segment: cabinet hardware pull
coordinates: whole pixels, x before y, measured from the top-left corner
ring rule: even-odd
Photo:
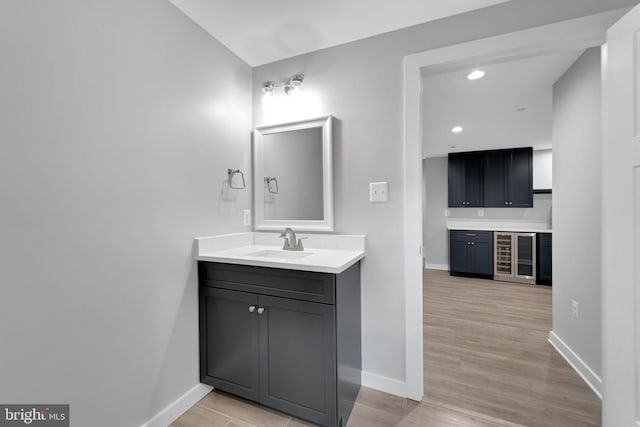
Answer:
[[[260,307],[258,309],[258,314],[261,315],[264,313],[265,309],[266,308]]]
[[[250,305],[248,309],[250,313],[253,313],[255,311],[256,307],[255,305]]]
[[[477,236],[475,235],[477,234],[467,233],[466,236],[473,237]]]

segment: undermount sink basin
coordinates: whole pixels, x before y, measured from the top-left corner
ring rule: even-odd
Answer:
[[[288,259],[301,259],[313,254],[312,252],[300,252],[280,250],[263,250],[256,252],[247,254],[246,256],[257,257],[273,258]]]

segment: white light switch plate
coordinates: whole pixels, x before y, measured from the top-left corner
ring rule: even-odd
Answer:
[[[388,182],[371,182],[370,185],[370,202],[388,202]]]

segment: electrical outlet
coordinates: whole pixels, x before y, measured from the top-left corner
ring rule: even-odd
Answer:
[[[250,209],[247,209],[243,210],[243,225],[246,226],[250,226],[251,224],[251,211]]]
[[[478,212],[478,217],[483,217],[484,215],[484,209],[479,209]]]
[[[444,212],[445,217],[450,217],[450,209],[445,209]]]
[[[579,304],[576,300],[572,300],[572,315],[575,319],[579,319]]]

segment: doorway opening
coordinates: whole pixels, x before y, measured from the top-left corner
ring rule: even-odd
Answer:
[[[606,28],[615,20],[608,13],[532,29],[421,53],[406,57],[404,67],[405,115],[405,174],[404,178],[405,204],[405,236],[406,330],[406,347],[407,397],[419,400],[423,395],[423,376],[430,375],[423,364],[423,295],[423,260],[422,256],[412,257],[416,247],[422,247],[422,182],[423,178],[422,133],[427,133],[423,123],[423,98],[427,92],[422,90],[424,74],[439,73],[471,67],[480,64],[493,64],[582,50],[601,45],[604,41]],[[444,208],[439,215],[444,218]]]

